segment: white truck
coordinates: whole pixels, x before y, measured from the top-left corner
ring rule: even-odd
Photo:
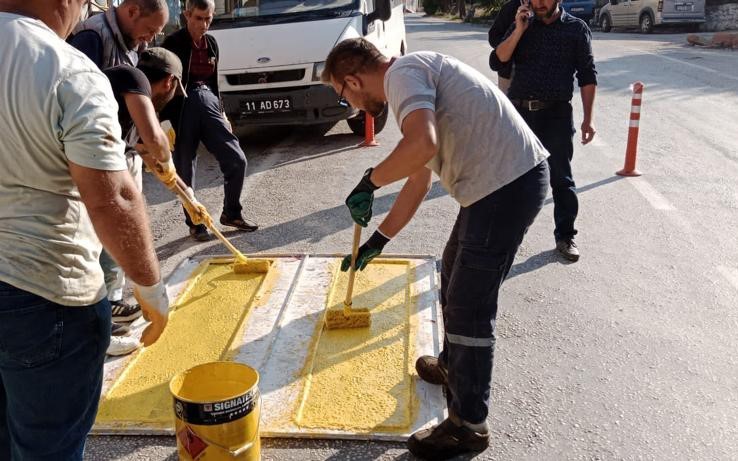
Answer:
[[[339,105],[338,96],[332,88],[321,84],[320,78],[326,57],[336,44],[347,38],[366,37],[388,56],[404,54],[407,50],[404,20],[404,5],[402,0],[216,0],[216,10],[210,33],[216,37],[220,48],[219,83],[225,111],[233,124],[250,126],[331,124],[346,119],[353,133],[364,135],[364,114],[352,108]],[[375,132],[381,131],[387,118],[387,113],[375,120]]]

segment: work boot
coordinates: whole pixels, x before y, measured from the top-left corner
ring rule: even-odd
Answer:
[[[246,221],[240,216],[233,218],[229,218],[223,213],[220,218],[220,223],[225,226],[234,227],[242,231],[247,232],[254,232],[259,228],[258,224]]]
[[[121,323],[130,322],[138,318],[142,315],[142,312],[139,304],[131,304],[121,301],[111,301],[112,317],[112,321]]]
[[[130,354],[139,348],[141,344],[138,339],[133,337],[121,336],[111,336],[110,340],[110,344],[106,352],[109,356],[122,356]]]
[[[576,244],[573,238],[568,239],[560,240],[556,242],[556,248],[561,254],[564,258],[570,261],[575,262],[579,260],[580,254]]]
[[[416,370],[420,378],[431,384],[448,386],[448,374],[446,368],[441,365],[437,357],[425,355],[418,358],[415,365]]]
[[[208,231],[206,225],[200,224],[190,227],[189,232],[194,239],[198,241],[203,242],[211,240],[211,236]]]
[[[131,331],[129,327],[128,326],[113,322],[111,326],[111,336],[127,336],[129,335]]]
[[[479,433],[463,425],[458,425],[449,418],[447,418],[437,426],[414,433],[408,440],[407,445],[408,449],[413,455],[430,461],[445,460],[464,453],[485,451],[489,445],[489,432]]]

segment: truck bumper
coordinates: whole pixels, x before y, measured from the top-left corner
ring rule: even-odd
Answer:
[[[224,109],[231,122],[237,125],[257,126],[278,125],[307,125],[341,121],[354,116],[358,113],[355,109],[343,107],[338,104],[338,95],[331,87],[324,85],[310,85],[300,87],[265,90],[230,92],[221,92]],[[287,99],[291,100],[291,106],[289,110],[274,112],[249,112],[246,108],[253,107],[252,103],[262,101],[266,99]]]

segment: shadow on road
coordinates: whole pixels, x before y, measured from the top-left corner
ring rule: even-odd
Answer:
[[[313,243],[319,242],[326,237],[350,228],[354,225],[343,204],[331,207],[273,226],[262,228],[258,232],[246,234],[238,231],[223,232],[238,248],[249,253],[263,252],[304,240]],[[373,210],[375,215],[379,215],[389,211],[396,198],[397,192],[379,196],[375,198]],[[446,196],[447,192],[441,187],[440,183],[435,182],[424,201],[429,201]],[[213,254],[211,249],[205,249],[197,255]]]

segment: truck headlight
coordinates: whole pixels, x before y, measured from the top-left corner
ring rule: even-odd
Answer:
[[[325,62],[319,62],[314,64],[313,81],[321,81],[321,77],[322,73],[325,68]]]

